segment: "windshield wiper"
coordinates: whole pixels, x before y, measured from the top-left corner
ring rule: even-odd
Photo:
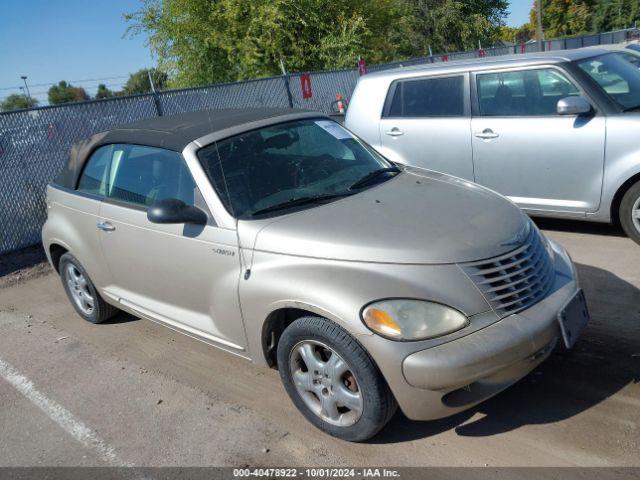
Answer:
[[[343,193],[332,194],[313,196],[308,196],[295,198],[263,208],[251,213],[251,216],[255,216],[272,212],[292,207],[321,202],[351,195],[354,193],[352,192],[345,192]]]
[[[375,170],[368,173],[363,177],[354,183],[349,187],[349,190],[357,189],[365,186],[378,177],[384,173],[399,172],[400,170],[398,167],[395,166],[391,167],[383,168]]]

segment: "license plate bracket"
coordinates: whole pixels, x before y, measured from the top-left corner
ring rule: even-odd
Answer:
[[[558,320],[565,347],[570,350],[574,345],[581,332],[589,321],[589,313],[583,291],[580,289],[574,295],[565,305],[558,314]]]

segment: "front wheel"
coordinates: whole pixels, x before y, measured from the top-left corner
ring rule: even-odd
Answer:
[[[623,197],[620,205],[619,214],[621,224],[626,234],[637,243],[640,244],[640,182],[637,182],[627,191]]]
[[[336,437],[350,441],[363,441],[372,437],[382,429],[395,412],[397,405],[383,377],[365,350],[344,330],[334,323],[319,317],[304,317],[295,321],[285,329],[280,339],[277,352],[279,372],[286,390],[295,405],[308,420],[320,429]]]

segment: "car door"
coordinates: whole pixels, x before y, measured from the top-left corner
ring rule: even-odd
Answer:
[[[474,169],[477,183],[491,188],[508,197],[524,209],[534,212],[575,215],[596,211],[599,207],[602,183],[605,141],[605,118],[594,109],[593,115],[557,115],[557,101],[565,97],[581,95],[589,99],[567,72],[555,66],[535,66],[537,67],[480,72],[473,75],[474,97],[472,124]]]
[[[93,151],[85,164],[74,190],[68,190],[63,187],[53,186],[56,191],[54,198],[61,195],[64,200],[59,202],[54,199],[56,209],[64,210],[64,217],[73,227],[67,234],[72,243],[70,249],[88,273],[94,285],[100,289],[104,287],[110,279],[101,247],[99,231],[95,228],[100,219],[99,215],[102,201],[106,192],[106,184],[105,180],[108,174],[112,145],[105,145]]]
[[[406,164],[426,168],[472,180],[474,180],[470,131],[470,103],[468,81],[468,73],[449,74],[449,75],[399,79],[391,83],[379,125],[382,153],[391,159]]]
[[[100,210],[101,243],[112,281],[105,289],[105,293],[143,316],[156,320],[244,356],[246,343],[237,294],[240,271],[235,231],[217,227],[181,153],[162,149],[135,145],[118,145],[114,148],[106,194]],[[154,224],[147,219],[147,209],[156,200],[176,198],[206,211],[210,219],[208,225],[170,224]]]

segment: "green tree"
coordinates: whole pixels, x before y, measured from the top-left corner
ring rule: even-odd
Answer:
[[[512,27],[504,26],[500,28],[500,39],[507,42],[513,42],[517,44],[525,43],[531,39],[535,37],[535,31],[530,23],[526,23],[518,27]]]
[[[411,26],[408,33],[411,39],[411,55],[428,53],[425,49],[430,45],[433,51],[460,51],[478,48],[479,43],[485,47],[490,46],[501,38],[501,28],[507,15],[508,1],[504,0],[476,0],[470,1],[448,0],[407,0],[410,6],[409,15]]]
[[[171,74],[171,86],[192,86],[221,81],[231,81],[279,74],[281,58],[290,72],[353,67],[360,55],[371,64],[425,54],[430,43],[434,49],[476,48],[478,39],[487,44],[499,38],[499,27],[506,13],[507,0],[349,0],[252,0],[143,0],[142,10],[125,17],[131,22],[130,31],[147,33],[152,51],[157,55],[160,67]]]
[[[595,31],[607,31],[631,27],[637,22],[640,22],[640,1],[636,0],[611,0],[607,1],[599,0],[593,9],[592,22],[592,29]]]
[[[603,32],[630,27],[640,20],[640,0],[543,0],[542,7],[542,20],[545,38],[554,38],[591,33]],[[537,24],[535,3],[530,14],[531,27],[534,32]]]
[[[97,99],[101,99],[113,97],[115,95],[113,91],[107,88],[105,84],[99,84],[97,88],[96,94],[95,97]]]
[[[38,100],[33,98],[29,98],[22,94],[14,94],[7,96],[4,100],[0,102],[0,111],[7,111],[19,109],[24,109],[34,107],[38,105]]]
[[[545,38],[550,39],[568,36],[585,34],[591,32],[591,16],[593,7],[596,0],[542,0],[542,16],[543,34]],[[530,22],[533,32],[536,32],[537,22],[537,12],[535,2],[530,13]]]
[[[156,90],[160,90],[164,89],[167,83],[167,74],[159,70],[151,68],[153,69],[142,69],[134,73],[130,74],[129,78],[123,88],[123,93],[128,95],[151,92],[151,85],[149,79],[150,74]]]
[[[48,91],[48,98],[49,104],[53,105],[74,102],[84,101],[89,99],[89,96],[82,87],[75,87],[65,81],[61,81],[56,85],[51,86]]]

